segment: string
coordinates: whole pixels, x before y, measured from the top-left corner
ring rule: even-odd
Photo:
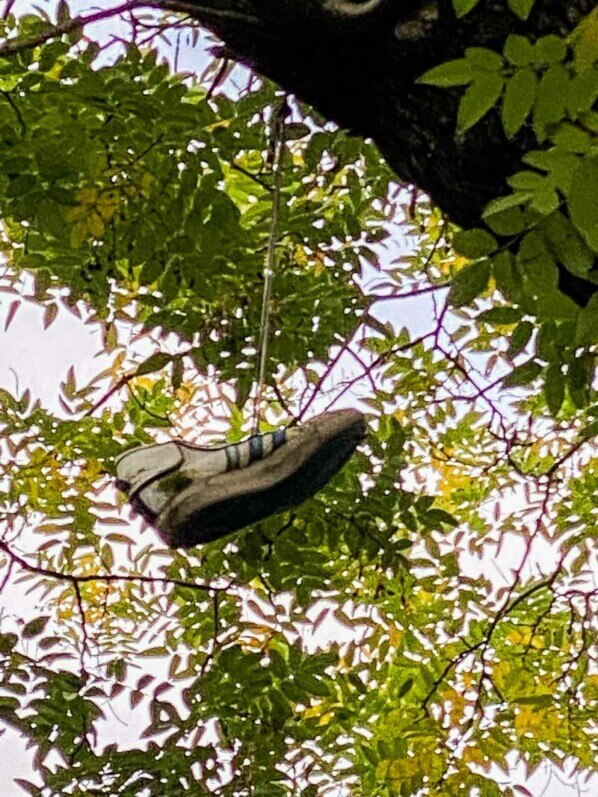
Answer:
[[[276,254],[277,234],[282,178],[282,170],[281,166],[284,149],[284,124],[288,109],[286,97],[275,113],[272,121],[271,152],[272,171],[274,175],[274,181],[272,199],[272,211],[265,264],[258,348],[258,373],[253,420],[253,434],[257,434],[259,430],[259,410],[262,394],[266,379],[266,371],[268,359],[268,346],[270,335],[270,322],[272,299],[272,286],[276,261]]]

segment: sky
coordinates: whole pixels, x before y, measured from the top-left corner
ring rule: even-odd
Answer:
[[[45,331],[43,324],[43,310],[32,303],[22,302],[9,325],[4,329],[14,297],[0,290],[0,386],[19,395],[26,387],[50,410],[60,412],[59,387],[71,365],[75,365],[77,384],[83,384],[110,364],[112,357],[103,353],[100,327],[75,316],[66,310],[61,310],[53,324]],[[494,774],[498,782],[523,785],[536,797],[567,797],[582,794],[598,793],[598,778],[587,784],[577,784],[570,763],[566,762],[562,772],[557,772],[551,765],[541,765],[530,775],[526,774],[524,765],[513,752],[507,772],[500,772],[496,766]],[[14,732],[8,732],[0,737],[0,759],[3,763],[0,775],[0,793],[5,797],[25,793],[12,782],[14,777],[31,777],[31,756]],[[415,302],[385,303],[378,306],[377,315],[381,320],[388,320],[398,327],[406,325],[415,336],[426,330],[433,315],[432,297],[427,296]],[[523,541],[514,537],[501,553],[489,549],[483,558],[472,553],[462,564],[473,577],[491,564],[495,569],[497,585],[508,581],[511,568],[520,558]],[[125,704],[115,707],[114,722],[109,722],[105,731],[121,744],[136,741],[138,720],[133,719]],[[208,61],[200,46],[193,49],[182,42],[179,51],[178,69],[202,73]],[[19,15],[38,6],[53,12],[55,0],[17,0],[12,10]],[[80,0],[72,0],[70,5],[72,13],[116,6],[118,2],[87,3]],[[94,27],[93,34],[102,37],[126,32],[126,28],[111,21]],[[546,571],[555,560],[557,554],[547,546],[538,550],[536,563]],[[9,611],[22,611],[28,600],[22,589],[11,595],[11,603],[4,606]],[[384,256],[391,259],[402,253],[409,244],[405,239],[397,239],[392,247]],[[331,621],[319,628],[324,637],[337,637],[342,630]],[[243,80],[240,70],[229,77],[229,89],[234,92],[235,79]],[[37,605],[31,605],[32,614],[38,611]],[[143,544],[147,542],[150,531],[145,533]],[[316,614],[320,607],[313,607]]]

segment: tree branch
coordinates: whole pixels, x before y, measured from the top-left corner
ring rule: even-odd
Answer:
[[[212,585],[178,579],[151,576],[118,574],[76,575],[44,568],[31,564],[20,556],[14,553],[4,541],[0,541],[0,551],[4,552],[12,563],[16,563],[23,569],[31,573],[70,583],[76,591],[81,584],[98,582],[109,583],[125,582],[137,584],[176,586],[210,593],[215,592],[227,592],[233,584],[232,579],[225,587],[217,587]]]

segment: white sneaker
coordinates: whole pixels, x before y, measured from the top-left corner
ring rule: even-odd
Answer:
[[[176,441],[139,447],[124,453],[116,461],[117,487],[127,493],[132,505],[146,520],[156,527],[164,541],[171,547],[190,547],[219,538],[250,524],[297,505],[315,494],[345,464],[365,435],[366,425],[363,414],[350,409],[325,413],[309,420],[303,425],[252,437],[240,443],[214,448],[199,447]]]

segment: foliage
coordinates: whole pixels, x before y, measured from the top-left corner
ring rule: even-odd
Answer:
[[[596,243],[595,14],[570,42],[508,38],[503,53],[477,50],[423,78],[443,87],[465,86],[459,120],[463,132],[498,104],[508,136],[532,126],[537,139],[509,194],[487,208],[487,230],[454,231],[426,200],[397,185],[372,145],[329,126],[293,100],[285,125],[267,386],[259,397],[255,384],[262,283],[276,189],[271,122],[285,113],[284,99],[273,85],[237,71],[237,89],[175,73],[149,48],[170,31],[188,34],[176,18],[140,17],[116,60],[76,25],[57,38],[40,16],[5,17],[2,33],[30,43],[0,59],[0,200],[7,330],[19,312],[41,312],[46,330],[70,311],[101,333],[105,368],[86,385],[66,358],[59,408],[27,391],[2,390],[0,585],[6,604],[0,637],[0,716],[34,751],[32,773],[17,784],[29,794],[260,794],[472,794],[527,793],[504,763],[516,749],[531,772],[547,760],[559,768],[568,756],[580,773],[592,769],[596,690],[591,542],[596,526],[598,404],[591,383],[597,336],[595,300],[581,310],[556,291],[555,254],[575,273],[589,274]],[[262,430],[346,400],[369,411],[370,435],[363,449],[325,490],[295,510],[188,553],[159,549],[154,534],[124,508],[112,484],[114,458],[123,448],[178,434],[191,442],[242,438],[257,407]],[[533,3],[514,0],[508,6],[522,19]],[[409,238],[396,260],[390,244],[399,233]],[[546,106],[559,74],[559,112]],[[464,16],[479,4],[454,0],[455,11]],[[118,743],[115,725],[129,723],[131,737]],[[69,8],[61,2],[59,22],[69,25]]]
[[[511,138],[519,133],[530,117],[538,146],[524,156],[525,168],[513,175],[509,181],[513,193],[490,202],[484,216],[489,228],[500,238],[500,243],[483,230],[469,232],[454,243],[460,252],[476,262],[457,277],[451,292],[456,305],[468,304],[486,289],[491,275],[511,306],[512,321],[534,315],[539,327],[535,357],[531,358],[516,378],[520,385],[524,373],[532,379],[544,370],[546,398],[553,413],[557,415],[567,391],[578,407],[587,404],[594,371],[597,304],[594,296],[582,310],[558,290],[558,262],[574,276],[598,283],[598,274],[594,268],[598,247],[598,212],[595,205],[598,192],[598,117],[594,109],[598,95],[598,12],[593,11],[567,41],[552,33],[533,42],[514,33],[506,39],[502,55],[486,48],[469,48],[462,58],[437,66],[421,78],[422,82],[445,87],[468,86],[460,101],[457,127],[462,133],[477,123],[499,103],[504,132]]]

